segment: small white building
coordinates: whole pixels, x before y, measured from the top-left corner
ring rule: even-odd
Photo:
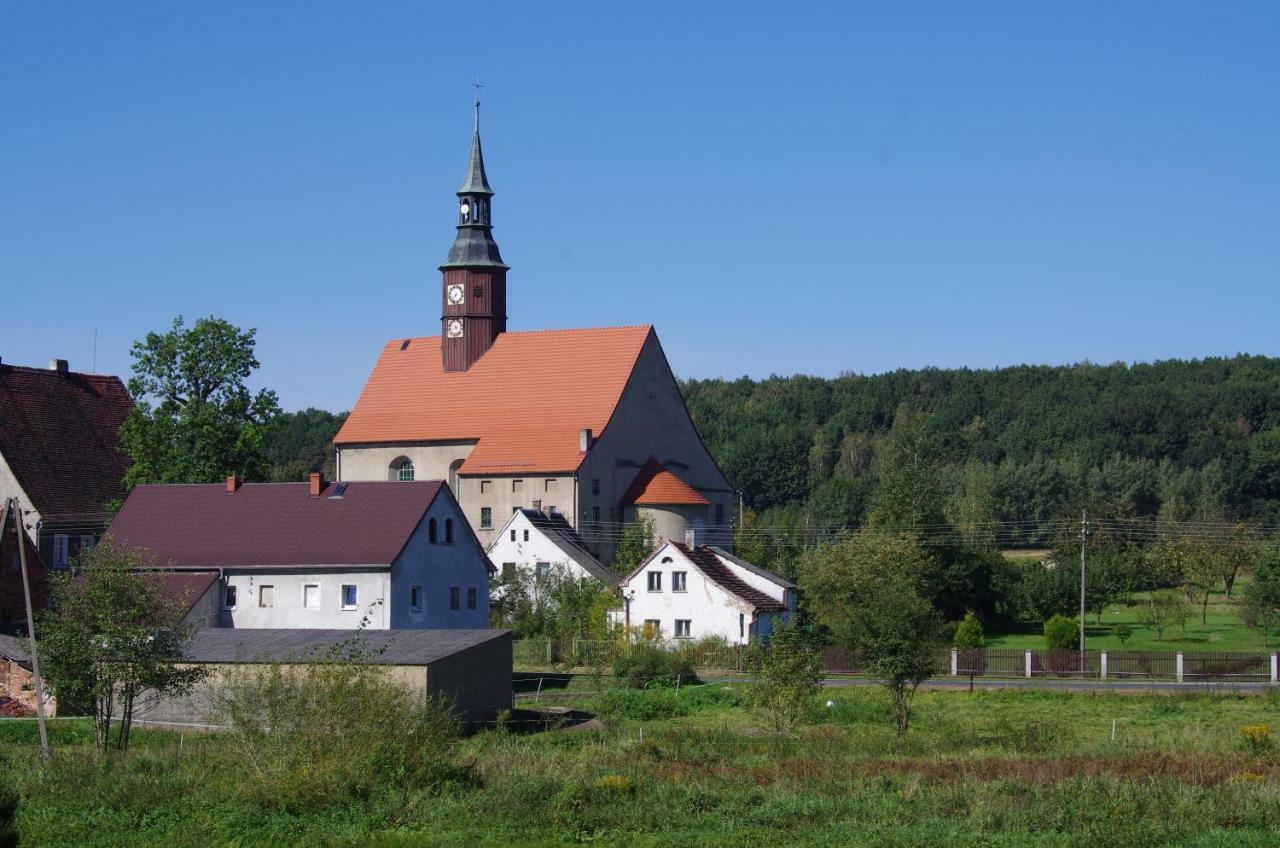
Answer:
[[[370,629],[482,629],[488,627],[488,559],[447,486],[440,481],[330,483],[313,474],[310,483],[243,484],[233,476],[223,484],[141,485],[133,490],[107,531],[117,542],[149,552],[155,558],[149,565],[165,570],[174,582],[182,574],[207,576],[212,585],[187,592],[194,607],[188,617],[206,626],[239,628]]]
[[[641,565],[619,582],[624,604],[614,620],[630,628],[641,628],[667,639],[695,639],[720,636],[732,644],[747,644],[754,638],[765,636],[794,615],[796,608],[796,588],[793,583],[738,558],[718,547],[668,541],[660,546]]]
[[[577,532],[560,512],[517,508],[489,546],[488,555],[492,566],[505,578],[517,572],[536,577],[546,576],[555,567],[560,566],[570,575],[578,579],[588,578],[596,580],[607,586],[615,585],[617,576],[592,555]]]

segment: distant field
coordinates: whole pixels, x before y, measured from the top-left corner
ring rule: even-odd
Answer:
[[[137,750],[95,762],[86,759],[87,727],[61,721],[54,730],[55,766],[41,776],[33,756],[35,729],[31,723],[0,723],[1,780],[20,785],[24,796],[16,817],[23,844],[50,846],[222,845],[503,846],[601,845],[606,846],[948,846],[1270,846],[1280,832],[1280,760],[1272,746],[1252,753],[1239,729],[1245,725],[1280,723],[1280,699],[1264,696],[1063,694],[1046,692],[920,693],[912,729],[905,741],[894,739],[886,697],[879,688],[823,692],[794,736],[773,738],[743,703],[743,687],[718,684],[671,691],[613,691],[604,697],[582,694],[572,703],[598,716],[588,727],[521,735],[489,730],[459,743],[455,755],[472,776],[433,790],[386,790],[375,777],[364,793],[293,811],[245,797],[230,765],[243,757],[223,737],[140,732]]]

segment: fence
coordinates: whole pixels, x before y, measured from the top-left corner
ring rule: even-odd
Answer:
[[[597,667],[610,665],[618,658],[630,654],[635,645],[625,640],[599,640],[577,639],[559,641],[547,639],[527,639],[513,641],[513,663],[518,667],[546,667],[559,664],[576,667]],[[696,667],[704,669],[740,670],[742,660],[742,647],[718,640],[672,640],[656,644],[665,649],[689,657]]]

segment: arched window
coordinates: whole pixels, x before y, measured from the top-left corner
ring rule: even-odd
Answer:
[[[674,558],[667,556],[661,559],[662,564],[672,563]]]
[[[414,481],[415,477],[415,468],[413,463],[409,458],[401,456],[394,460],[391,464],[389,470],[389,480],[393,481],[408,482]]]
[[[428,528],[428,540],[430,544],[436,544],[438,539],[437,519],[433,517],[429,519]]]
[[[452,519],[445,519],[445,544],[453,544],[454,540],[453,531],[453,523]]]

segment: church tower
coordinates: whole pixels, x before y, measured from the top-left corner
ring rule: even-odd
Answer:
[[[506,330],[506,266],[492,237],[491,200],[493,194],[485,173],[479,130],[479,99],[475,103],[475,127],[466,176],[457,194],[459,200],[457,233],[445,263],[439,267],[443,275],[441,336],[443,367],[446,372],[467,370],[486,353],[498,336]]]

